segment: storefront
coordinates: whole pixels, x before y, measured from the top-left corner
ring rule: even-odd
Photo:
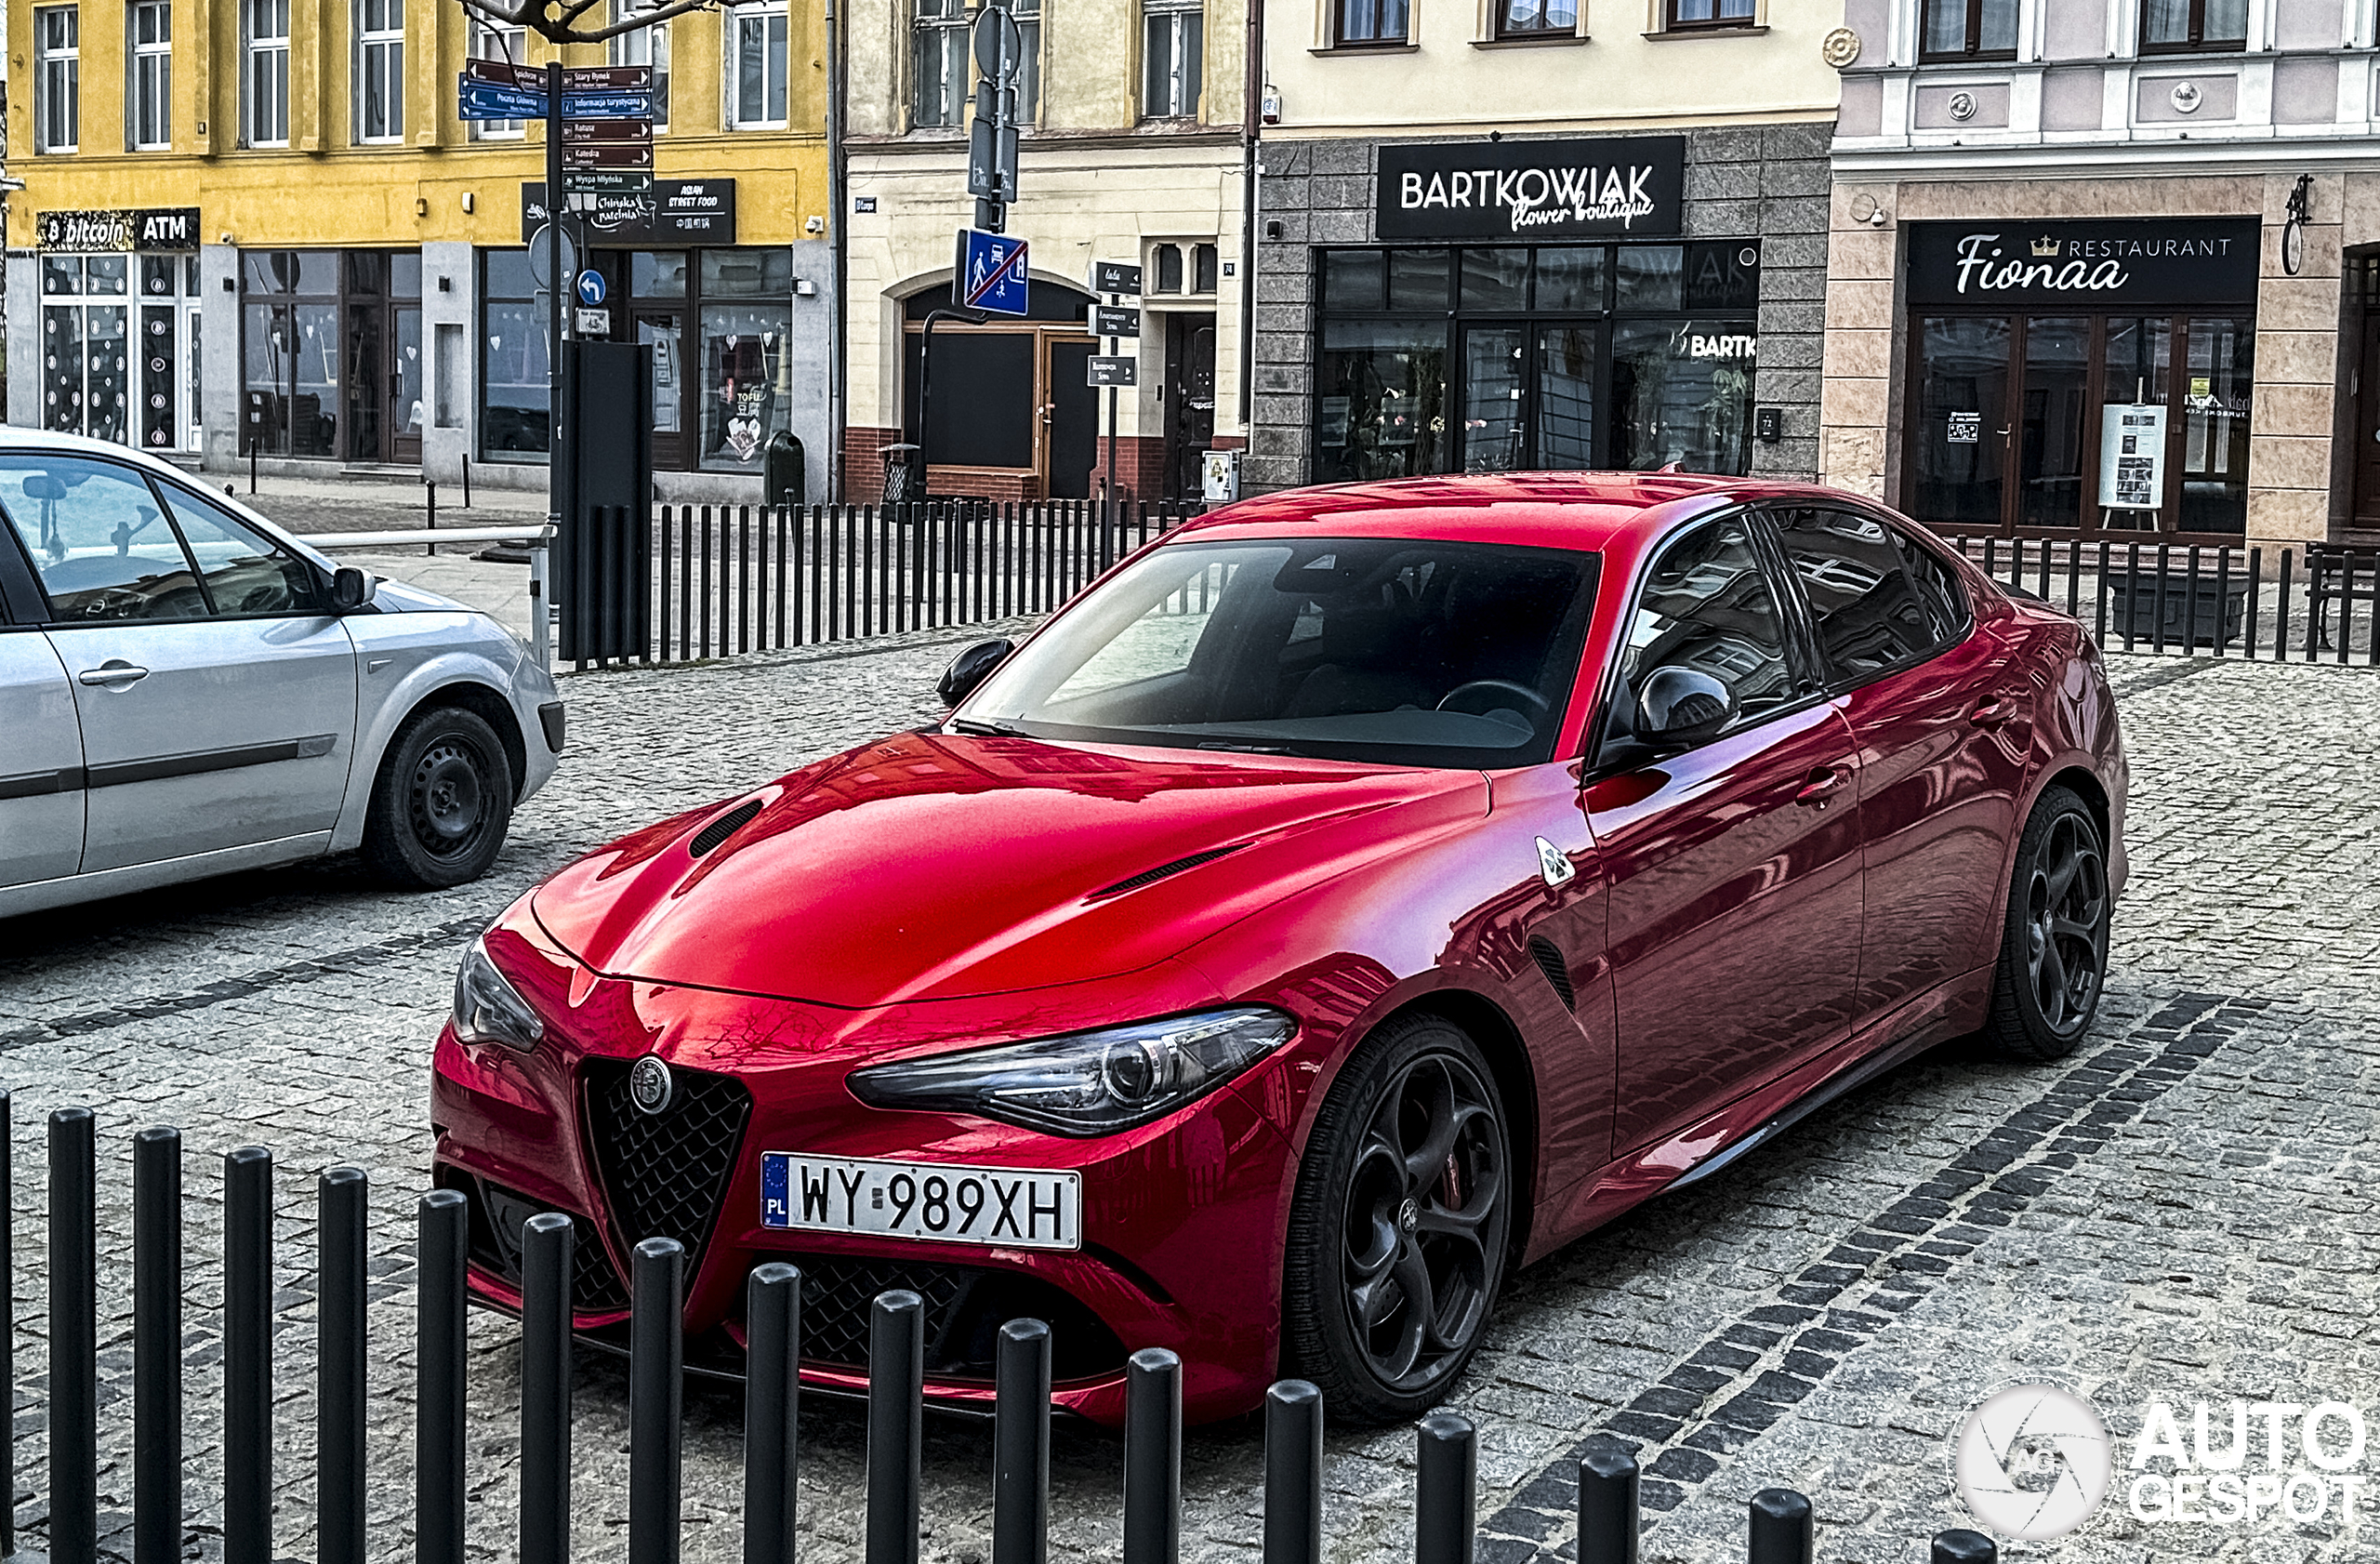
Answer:
[[[240,346],[243,378],[240,455],[331,459],[362,464],[419,463],[426,411],[422,307],[422,258],[419,250],[248,249],[239,254]]]
[[[15,270],[17,277],[38,283],[39,371],[20,392],[38,395],[38,426],[166,453],[195,451],[200,435],[199,213],[195,207],[41,212],[36,220],[37,253]],[[36,311],[12,297],[12,311],[31,319]]]

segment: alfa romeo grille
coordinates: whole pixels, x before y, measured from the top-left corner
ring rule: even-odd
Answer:
[[[883,1292],[901,1288],[918,1293],[924,1302],[924,1372],[945,1379],[990,1379],[995,1372],[998,1327],[1012,1319],[1036,1318],[1051,1326],[1052,1376],[1061,1381],[1096,1376],[1120,1370],[1126,1355],[1122,1343],[1091,1311],[1057,1287],[1030,1275],[941,1263],[813,1255],[784,1255],[801,1272],[800,1357],[819,1366],[865,1370],[869,1359],[871,1304]]]
[[[674,1239],[685,1249],[690,1274],[713,1226],[749,1115],[752,1100],[744,1085],[728,1077],[681,1068],[673,1070],[674,1088],[668,1107],[659,1114],[643,1114],[631,1102],[626,1061],[589,1061],[584,1075],[588,1133],[624,1250],[652,1236]]]

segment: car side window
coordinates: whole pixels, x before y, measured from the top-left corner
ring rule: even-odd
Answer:
[[[160,486],[200,572],[218,616],[241,616],[312,614],[327,611],[317,578],[306,563],[267,539],[227,508],[197,493],[171,484]]]
[[[1937,554],[1895,529],[1887,529],[1901,557],[1917,598],[1925,609],[1937,646],[1947,646],[1962,639],[1973,621],[1973,607],[1957,575]]]
[[[1812,507],[1777,510],[1770,516],[1807,602],[1821,651],[1836,683],[1851,683],[1929,655],[1941,642],[1935,619],[1914,588],[1895,537],[1880,521],[1856,512]]]
[[[52,622],[96,622],[206,617],[210,606],[175,530],[147,483],[134,471],[111,463],[49,453],[0,453],[0,506],[21,537],[49,603]]]
[[[1729,715],[1718,732],[1731,732],[1752,724],[1797,700],[1778,598],[1753,546],[1749,522],[1739,515],[1706,524],[1668,545],[1652,567],[1628,621],[1609,737],[1627,737],[1639,726],[1635,717],[1659,671],[1669,668],[1708,676],[1723,686]]]

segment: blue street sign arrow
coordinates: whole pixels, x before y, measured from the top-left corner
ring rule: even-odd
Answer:
[[[466,75],[458,77],[458,117],[467,121],[508,120],[544,117],[549,105],[545,94],[483,81]]]
[[[562,99],[562,113],[564,116],[579,118],[643,118],[652,116],[653,101],[650,92],[607,92],[564,93]]]
[[[602,273],[591,270],[579,272],[575,289],[579,303],[588,307],[600,307],[605,303],[608,290],[605,279]]]
[[[1020,318],[1028,312],[1027,242],[1012,236],[967,228],[959,232],[959,302],[965,307]]]

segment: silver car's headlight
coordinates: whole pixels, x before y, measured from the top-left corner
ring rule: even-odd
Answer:
[[[871,1107],[962,1112],[1063,1135],[1092,1137],[1145,1123],[1185,1105],[1244,1071],[1296,1034],[1295,1020],[1277,1010],[1248,1007],[1206,1012],[861,1069],[848,1078],[853,1093]]]
[[[468,1042],[496,1042],[525,1053],[535,1049],[542,1036],[543,1025],[537,1014],[493,963],[482,940],[476,938],[463,958],[456,979],[452,1011],[453,1027],[458,1039]]]

